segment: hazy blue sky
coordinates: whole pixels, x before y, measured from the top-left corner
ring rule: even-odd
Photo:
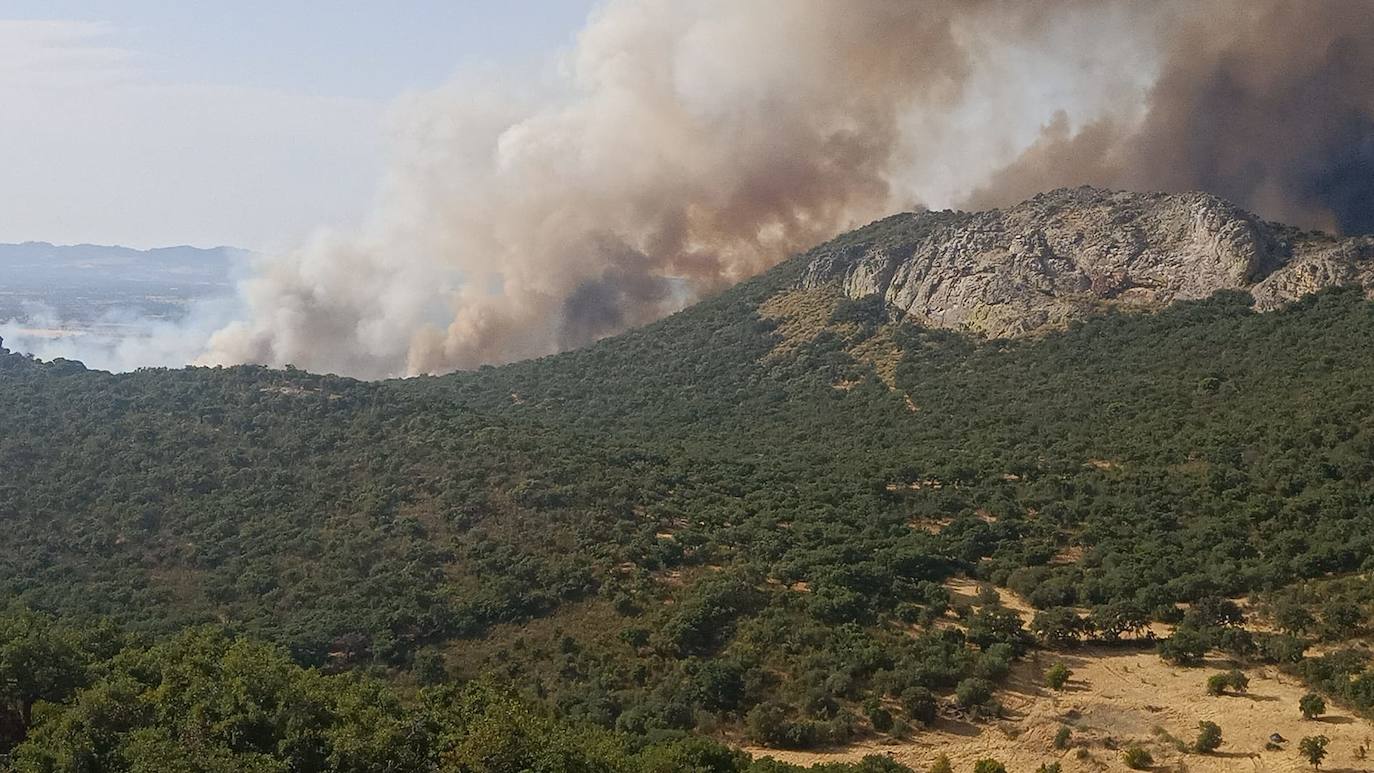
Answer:
[[[120,242],[143,246],[179,242],[281,246],[300,239],[317,224],[348,223],[366,212],[382,168],[384,119],[390,102],[406,91],[433,88],[467,68],[527,69],[544,66],[570,44],[594,3],[590,0],[221,0],[0,0],[0,169],[0,241],[27,240]]]

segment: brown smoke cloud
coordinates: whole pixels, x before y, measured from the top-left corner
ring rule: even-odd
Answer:
[[[466,81],[415,101],[404,120],[409,136],[377,221],[359,238],[329,238],[274,263],[245,288],[253,317],[217,333],[206,361],[287,363],[371,376],[441,371],[538,355],[581,344],[667,314],[692,298],[743,278],[892,204],[888,174],[901,148],[899,118],[911,104],[943,105],[956,97],[968,63],[951,35],[949,12],[904,0],[758,2],[651,0],[609,3],[592,17],[568,63],[568,92],[520,98]]]
[[[1158,28],[1165,45],[1162,68],[1139,120],[1107,115],[1074,132],[1063,115],[1048,124],[1036,144],[970,198],[973,207],[1011,203],[1046,188],[1087,183],[1130,190],[1211,191],[1272,219],[1343,233],[1374,232],[1374,6],[1366,0],[1254,2],[1249,0],[1180,6],[1159,17]]]
[[[400,111],[397,158],[374,217],[354,234],[325,234],[299,251],[267,262],[241,292],[248,313],[213,336],[203,363],[262,362],[373,377],[446,371],[552,353],[653,320],[846,228],[916,203],[1000,203],[1055,185],[1089,182],[1126,187],[1212,189],[1271,216],[1370,231],[1370,84],[1370,21],[1355,13],[1361,3],[1252,3],[1210,6],[1069,0],[1048,4],[895,0],[611,0],[593,14],[558,76],[546,84],[495,83],[468,78],[412,100]]]

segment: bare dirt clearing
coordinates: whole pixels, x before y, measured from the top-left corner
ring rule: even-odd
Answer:
[[[977,724],[941,721],[932,730],[915,734],[909,740],[886,744],[873,742],[826,753],[777,751],[753,748],[752,753],[798,763],[857,760],[868,754],[886,755],[921,772],[942,753],[947,754],[957,770],[970,770],[977,759],[998,758],[1011,771],[1029,773],[1045,762],[1059,761],[1065,771],[1128,770],[1119,751],[1134,744],[1149,750],[1154,759],[1154,770],[1218,771],[1291,771],[1312,770],[1296,752],[1299,738],[1323,734],[1331,740],[1323,771],[1374,771],[1374,762],[1357,759],[1357,749],[1374,741],[1374,724],[1333,706],[1321,721],[1302,720],[1297,701],[1307,690],[1300,681],[1267,667],[1247,670],[1251,682],[1246,695],[1208,696],[1203,686],[1208,676],[1230,666],[1223,660],[1209,660],[1205,665],[1187,669],[1166,664],[1153,651],[1086,647],[1068,653],[1036,653],[1017,666],[1000,696],[1004,704],[1004,719]],[[1179,745],[1194,742],[1200,721],[1216,722],[1223,730],[1223,744],[1216,753],[1204,754],[1181,751]],[[1043,669],[1062,659],[1074,673],[1062,693],[1043,688]],[[1072,735],[1069,749],[1055,749],[1054,740],[1061,727],[1069,727]],[[1283,751],[1264,750],[1272,732],[1287,738]]]
[[[975,604],[980,591],[986,588],[996,593],[1001,605],[1019,614],[1027,621],[1032,620],[1036,612],[1035,608],[1018,595],[1005,588],[983,583],[964,577],[954,577],[945,582],[945,586],[951,593],[954,600],[966,603]]]

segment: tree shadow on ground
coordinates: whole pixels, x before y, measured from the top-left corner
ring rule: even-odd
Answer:
[[[941,718],[935,723],[934,728],[955,735],[969,737],[973,737],[979,735],[982,731],[982,727],[969,721],[954,719]]]
[[[1226,751],[1214,751],[1204,755],[1207,756],[1224,759],[1239,759],[1256,758],[1260,757],[1260,753],[1254,752]]]

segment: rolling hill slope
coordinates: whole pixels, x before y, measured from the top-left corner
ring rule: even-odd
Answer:
[[[693,730],[803,747],[917,726],[934,709],[975,713],[1030,639],[1010,612],[990,602],[950,611],[945,581],[958,574],[1012,588],[1040,609],[1177,620],[1180,604],[1282,587],[1300,579],[1370,568],[1374,550],[1374,420],[1367,386],[1374,371],[1374,308],[1359,289],[1335,286],[1364,277],[1363,248],[1245,221],[1289,238],[1288,257],[1266,277],[1305,260],[1304,242],[1352,261],[1294,303],[1254,304],[1256,278],[1124,304],[1116,286],[1074,290],[1068,306],[1037,289],[1035,312],[1060,308],[1010,337],[987,338],[918,322],[889,294],[858,294],[851,269],[878,254],[914,261],[933,214],[891,218],[839,238],[673,317],[576,352],[477,372],[377,383],[254,367],[108,374],[0,355],[0,522],[0,596],[77,620],[107,614],[138,632],[164,636],[185,625],[213,622],[285,645],[298,662],[328,668],[445,666],[452,675],[493,679],[552,707],[557,715],[647,737]],[[1047,211],[1065,220],[1079,213],[1072,195]]]

